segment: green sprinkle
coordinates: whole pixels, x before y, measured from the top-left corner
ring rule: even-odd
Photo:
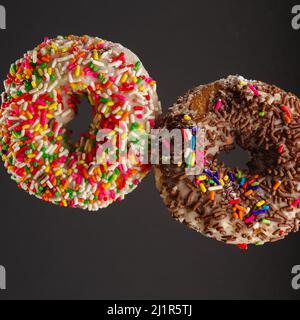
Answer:
[[[265,112],[260,112],[259,115],[260,117],[264,117],[265,116]]]
[[[53,75],[51,75],[50,78],[51,81],[55,81],[56,77]]]
[[[139,60],[135,65],[134,70],[137,71],[138,71],[139,67],[140,69],[141,63]]]
[[[258,242],[254,245],[259,246],[263,246],[264,244],[260,242]]]
[[[139,128],[139,124],[135,122],[135,124],[134,122],[131,126],[131,130],[134,131],[138,129]]]
[[[271,223],[271,221],[266,219],[263,219],[262,222],[267,225],[270,225]]]
[[[112,175],[108,178],[108,182],[110,182],[110,183],[114,181],[115,177],[116,176]]]
[[[42,63],[40,66],[41,69],[45,69],[47,66],[47,64],[46,63]]]
[[[106,98],[100,98],[100,102],[104,103],[108,103],[110,100]]]

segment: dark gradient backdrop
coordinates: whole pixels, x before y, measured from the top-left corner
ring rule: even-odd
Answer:
[[[293,234],[284,241],[259,248],[253,248],[246,253],[205,238],[172,221],[155,188],[152,175],[147,178],[138,189],[124,201],[93,215],[80,211],[56,207],[42,202],[19,190],[6,173],[1,162],[0,171],[1,182],[0,187],[0,263],[7,268],[7,292],[0,292],[0,299],[202,299],[300,299],[300,293],[291,289],[291,270],[293,265],[300,264],[300,234]],[[52,0],[47,2],[35,1],[0,0],[7,10],[7,31],[0,31],[1,57],[0,80],[4,79],[11,63],[37,44],[46,36],[52,37],[61,34],[83,34],[96,35],[125,45],[138,54],[152,75],[158,81],[160,97],[165,111],[176,98],[194,85],[210,82],[230,74],[238,74],[276,84],[300,95],[299,57],[300,51],[300,31],[294,31],[291,26],[291,9],[297,2],[285,0],[267,1],[166,0],[138,1],[64,1]]]

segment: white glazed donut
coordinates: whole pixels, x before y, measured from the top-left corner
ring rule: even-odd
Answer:
[[[86,36],[81,37],[73,36],[63,37],[59,36],[55,39],[47,39],[35,49],[27,53],[12,66],[5,84],[0,115],[0,145],[2,152],[2,158],[9,173],[19,186],[31,195],[55,204],[94,211],[106,207],[115,201],[123,199],[125,195],[135,189],[142,179],[150,171],[150,166],[142,163],[138,155],[133,159],[120,154],[121,147],[127,149],[135,149],[140,141],[126,140],[130,133],[137,131],[148,134],[161,110],[156,91],[156,83],[150,77],[137,56],[123,46],[97,38]],[[83,133],[77,144],[72,144],[67,124],[77,115],[78,98],[88,97],[93,110],[94,117],[88,132]],[[115,161],[111,160],[113,150],[103,150],[102,145],[112,139],[117,145]],[[100,129],[110,130],[110,134],[103,138]]]

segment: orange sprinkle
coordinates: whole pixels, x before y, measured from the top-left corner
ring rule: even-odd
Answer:
[[[239,219],[239,217],[237,213],[234,213],[233,215],[235,219]]]
[[[120,120],[121,122],[127,120],[127,119],[129,116],[129,112],[127,111],[125,111],[121,119]]]
[[[85,168],[83,168],[83,174],[85,178],[85,179],[89,179],[89,175],[87,169]]]
[[[253,190],[250,190],[246,192],[245,195],[246,197],[250,197],[253,193]]]
[[[69,180],[66,180],[63,186],[63,189],[67,190],[65,189],[67,189],[69,184],[68,181]]]
[[[210,193],[210,199],[211,201],[215,201],[216,195],[217,194],[213,191],[211,192]]]
[[[247,209],[238,205],[235,207],[242,212],[247,212]]]
[[[239,218],[242,222],[244,220],[243,213],[241,211],[239,214]]]
[[[285,116],[285,120],[286,124],[290,124],[291,122],[291,118],[289,116]]]
[[[282,183],[283,182],[279,181],[274,185],[273,190],[276,191],[278,190]]]

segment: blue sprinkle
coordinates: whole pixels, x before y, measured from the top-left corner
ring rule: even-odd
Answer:
[[[206,169],[204,171],[207,175],[213,179],[214,179],[214,175],[213,174],[210,170]]]
[[[242,188],[244,186],[246,182],[246,178],[244,176],[241,180],[240,185]]]
[[[220,181],[215,177],[213,179],[215,183],[219,186],[221,185]]]
[[[215,176],[219,181],[220,177],[220,173],[218,172],[216,172]]]
[[[266,211],[270,210],[270,206],[266,205],[264,207],[263,205],[263,210],[267,210]]]
[[[193,151],[194,150],[196,149],[196,138],[197,137],[193,136],[192,141],[192,147],[191,145]]]
[[[252,215],[256,215],[255,216],[268,213],[268,211],[266,210],[260,210],[252,212]]]
[[[256,191],[260,189],[260,186],[256,186],[252,187],[251,186],[246,190],[251,190]]]
[[[229,177],[231,181],[231,182],[235,182],[235,175],[233,173],[229,173]]]
[[[196,127],[192,129],[193,136],[194,134],[195,136],[198,130],[198,128]]]

